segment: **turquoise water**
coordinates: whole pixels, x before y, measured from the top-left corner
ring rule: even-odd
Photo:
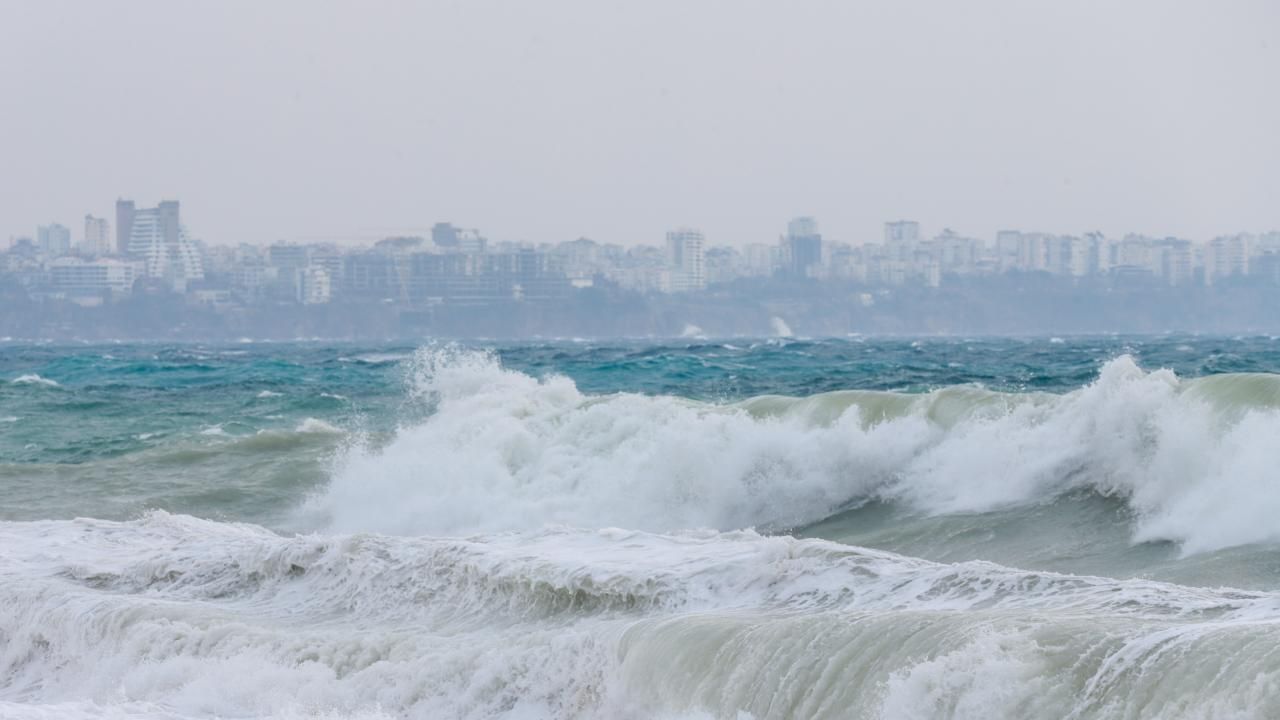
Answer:
[[[769,339],[378,345],[316,343],[0,345],[0,717],[1239,717],[1280,714],[1280,491],[1280,340],[1269,337],[1102,337],[1069,338]]]
[[[268,429],[289,430],[309,416],[333,423],[361,422],[373,429],[388,430],[405,421],[405,367],[418,347],[405,345],[356,345],[312,343],[201,345],[129,344],[36,346],[0,342],[0,405],[7,423],[0,427],[0,461],[11,463],[76,463],[174,445],[174,441],[217,427],[237,436]],[[1127,353],[1145,368],[1170,368],[1183,378],[1223,373],[1280,373],[1280,342],[1270,338],[1098,337],[1056,342],[1046,339],[944,339],[680,342],[566,342],[481,345],[496,354],[504,366],[539,378],[551,373],[569,376],[585,394],[633,392],[725,403],[767,393],[801,397],[845,388],[917,393],[954,385],[977,384],[996,390],[1066,392],[1093,381],[1104,362]],[[35,375],[58,384],[12,382],[26,375]]]

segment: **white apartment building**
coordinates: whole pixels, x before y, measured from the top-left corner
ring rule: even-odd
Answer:
[[[1241,234],[1232,236],[1222,236],[1214,238],[1206,248],[1205,259],[1206,266],[1205,279],[1206,283],[1231,277],[1248,275],[1249,271],[1250,247],[1249,236]]]
[[[108,221],[104,218],[98,218],[86,213],[84,220],[84,234],[79,253],[87,257],[96,257],[112,253],[112,240]]]
[[[142,260],[146,277],[167,280],[176,291],[184,292],[189,282],[204,278],[204,273],[202,257],[198,246],[188,235],[185,228],[179,227],[175,233],[160,209],[145,209],[134,212],[127,253]]]
[[[134,282],[141,273],[140,263],[131,262],[110,258],[85,259],[72,256],[64,256],[54,260],[49,264],[50,280],[52,285],[59,290],[73,294],[98,294],[108,292],[119,295],[128,294],[132,289]]]
[[[37,231],[37,245],[41,253],[50,258],[56,258],[70,253],[71,247],[71,235],[69,229],[59,223],[52,223],[46,226],[38,226]]]
[[[668,232],[666,238],[666,262],[669,273],[669,291],[680,292],[705,289],[706,285],[705,254],[705,240],[701,231],[690,228],[680,228]]]
[[[297,270],[297,299],[304,304],[324,304],[330,302],[332,294],[331,279],[328,271],[316,264]]]

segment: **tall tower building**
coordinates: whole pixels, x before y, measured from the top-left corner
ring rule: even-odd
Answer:
[[[105,218],[97,218],[88,213],[85,218],[84,238],[81,247],[81,253],[87,256],[94,257],[111,253],[112,247],[109,224]]]
[[[706,288],[705,259],[705,240],[701,231],[690,228],[681,228],[668,232],[666,238],[666,261],[671,274],[671,290],[676,292],[702,289]]]
[[[120,218],[122,208],[126,210],[130,231],[124,252],[144,261],[145,276],[166,280],[178,291],[185,291],[188,283],[204,277],[203,258],[199,247],[187,234],[180,221],[178,201],[163,201],[155,208],[137,210],[131,201],[118,201],[116,215]]]
[[[789,269],[791,274],[798,277],[811,277],[821,269],[822,259],[822,238],[818,231],[817,222],[811,217],[797,217],[789,222],[787,235],[785,239],[789,257]]]
[[[128,253],[134,218],[136,211],[134,202],[118,199],[116,203],[116,253],[123,255]]]
[[[164,240],[171,245],[178,243],[182,232],[179,215],[179,201],[161,201],[156,208]]]

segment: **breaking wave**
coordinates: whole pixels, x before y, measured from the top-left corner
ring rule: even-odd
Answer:
[[[1275,595],[1019,571],[981,562],[946,565],[816,540],[705,531],[659,535],[634,531],[553,529],[466,539],[353,535],[282,537],[256,526],[212,522],[157,512],[135,522],[49,521],[0,525],[0,540],[10,550],[0,624],[0,697],[23,702],[19,716],[76,709],[75,701],[109,702],[124,717],[132,706],[166,717],[301,717],[309,707],[334,717],[375,717],[384,706],[415,717],[618,718],[733,716],[740,710],[758,718],[1128,716],[1134,712],[1215,718],[1243,708],[1259,717],[1276,710],[1274,648],[1280,638]],[[1187,652],[1213,662],[1186,664]]]
[[[1124,560],[1147,577],[1115,578],[1010,567],[978,559],[949,563],[771,531],[908,519],[894,531],[949,542],[957,535],[1001,534],[988,511],[1031,528],[1002,538],[1079,555],[1082,546],[1056,541],[1065,526],[1114,539],[1176,541],[1196,585],[1216,585],[1196,565],[1273,566],[1274,547],[1223,549],[1280,539],[1274,469],[1280,459],[1280,376],[1231,373],[1187,381],[1122,356],[1105,363],[1091,383],[1067,394],[1003,393],[965,384],[917,394],[857,390],[712,403],[660,395],[585,393],[562,375],[537,377],[507,369],[491,354],[436,346],[403,361],[408,390],[398,430],[368,436],[309,417],[259,432],[229,417],[209,436],[185,436],[96,464],[0,467],[24,479],[18,504],[96,487],[102,507],[127,499],[130,475],[142,462],[169,473],[165,484],[223,522],[140,507],[182,508],[136,496],[126,519],[0,521],[0,717],[9,718],[467,718],[545,719],[751,718],[1264,718],[1280,716],[1280,598],[1272,575],[1254,591],[1153,581],[1143,558]],[[292,507],[307,490],[315,492],[284,526],[307,530],[292,536],[229,518],[279,520],[261,507]],[[231,473],[256,480],[225,489],[217,481]],[[336,455],[327,485],[318,472],[328,455]]]
[[[588,396],[562,375],[537,378],[506,369],[490,354],[435,347],[417,353],[410,367],[410,397],[433,410],[423,421],[403,427],[383,448],[352,448],[336,466],[332,483],[309,506],[334,530],[449,535],[533,529],[551,524],[667,531],[690,528],[771,530],[799,527],[871,501],[898,502],[926,515],[977,512],[1042,502],[1079,489],[1124,499],[1134,515],[1133,540],[1174,540],[1188,553],[1280,539],[1280,493],[1275,492],[1280,448],[1280,377],[1256,374],[1221,375],[1185,381],[1166,370],[1144,371],[1127,355],[1106,362],[1094,383],[1064,395],[995,392],[975,386],[948,387],[924,395],[846,390],[801,398],[764,396],[727,404],[708,404],[675,397],[631,394]]]
[[[61,387],[57,381],[43,377],[38,374],[30,373],[32,374],[24,374],[10,381],[16,385],[36,385],[48,387]]]

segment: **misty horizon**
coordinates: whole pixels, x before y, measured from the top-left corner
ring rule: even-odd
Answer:
[[[141,2],[125,4],[22,3],[0,11],[0,90],[10,109],[6,171],[0,178],[0,237],[29,235],[36,225],[108,214],[113,198],[182,199],[195,235],[212,245],[355,239],[423,231],[441,219],[483,229],[494,239],[548,244],[583,237],[629,246],[657,242],[672,226],[697,226],[715,243],[770,242],[793,215],[817,216],[830,240],[856,243],[878,237],[883,221],[904,218],[986,239],[1003,229],[1172,236],[1204,241],[1215,235],[1280,228],[1280,93],[1280,49],[1273,38],[1280,8],[1262,1],[1194,8],[1148,3],[1029,7],[1021,4],[852,6],[821,2],[795,8],[753,3],[653,4],[609,8],[581,1],[534,7],[390,3],[371,13],[345,3],[226,3],[186,6]]]

